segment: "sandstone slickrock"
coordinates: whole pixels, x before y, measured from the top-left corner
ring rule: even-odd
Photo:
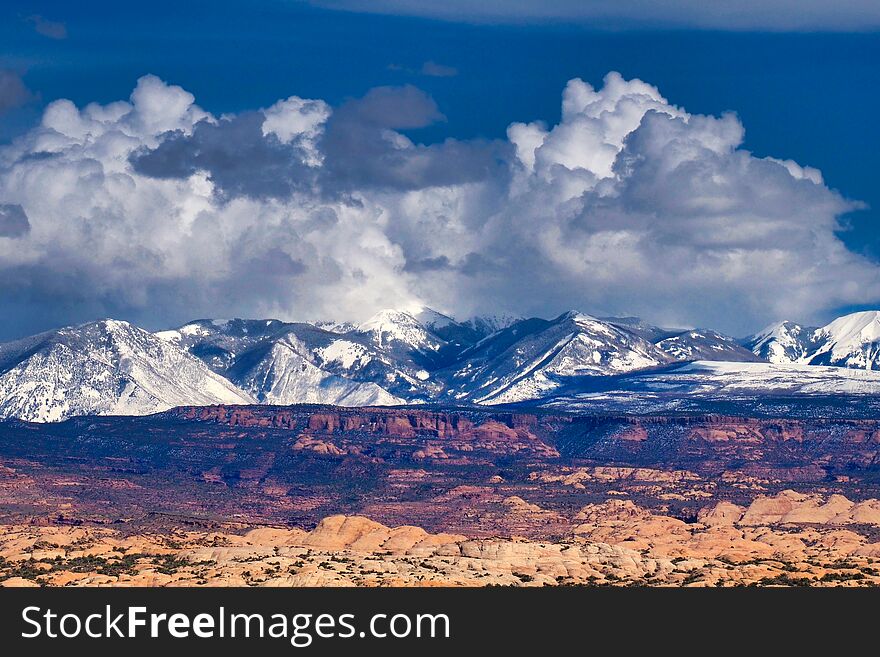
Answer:
[[[880,545],[857,531],[834,526],[827,507],[853,509],[842,499],[819,500],[786,491],[770,504],[767,498],[756,501],[756,512],[768,508],[766,525],[742,524],[743,508],[723,502],[702,511],[698,522],[687,523],[651,513],[624,499],[585,506],[574,518],[581,522],[568,539],[552,542],[505,538],[475,539],[453,534],[431,534],[416,526],[389,527],[366,518],[338,515],[325,518],[311,531],[266,527],[235,531],[232,527],[209,532],[176,530],[168,534],[126,535],[108,528],[0,525],[0,583],[6,586],[234,586],[417,586],[442,585],[477,586],[489,584],[524,586],[583,584],[602,585],[639,584],[692,586],[785,585],[880,585]],[[818,516],[800,515],[782,530],[779,511],[792,505],[798,509],[823,509]],[[520,507],[526,502],[510,498],[509,504]]]

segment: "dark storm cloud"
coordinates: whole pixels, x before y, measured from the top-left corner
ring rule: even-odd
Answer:
[[[336,111],[336,119],[395,130],[421,128],[446,119],[432,98],[423,91],[411,85],[396,87],[386,86],[373,88],[362,98],[350,101]]]
[[[293,258],[281,249],[276,247],[272,247],[262,253],[254,255],[249,264],[251,270],[255,273],[268,276],[283,277],[290,277],[299,275],[306,271],[306,266],[300,261]]]
[[[404,271],[411,273],[419,273],[429,271],[434,271],[448,269],[452,268],[449,258],[445,256],[439,256],[434,258],[412,259],[408,259],[403,268]]]
[[[215,121],[200,121],[189,135],[179,131],[166,136],[156,148],[137,150],[130,158],[134,171],[144,175],[161,179],[184,179],[203,170],[225,197],[284,198],[295,192],[318,187],[330,196],[367,187],[401,190],[449,185],[483,180],[493,175],[510,155],[512,149],[500,142],[447,140],[441,143],[428,145],[414,144],[396,130],[421,128],[444,119],[432,98],[414,86],[401,87],[381,87],[370,90],[364,97],[346,102],[330,116],[323,134],[315,141],[323,159],[321,167],[312,166],[309,150],[301,142],[282,143],[275,134],[266,134],[267,114],[260,111],[247,112]]]
[[[329,120],[321,146],[326,157],[322,179],[327,190],[371,187],[404,190],[458,184],[484,180],[500,169],[501,163],[512,151],[503,143],[478,140],[464,141],[449,139],[441,143],[427,145],[415,144],[397,131],[424,127],[444,118],[431,97],[415,87],[409,85],[401,87],[381,87],[373,89],[362,98],[350,101],[336,110]]]
[[[293,191],[309,186],[315,179],[314,170],[304,163],[300,147],[281,143],[273,134],[264,136],[262,127],[266,116],[261,112],[253,111],[222,119],[214,123],[203,121],[197,124],[190,135],[178,132],[168,137],[155,149],[137,151],[130,159],[136,172],[156,178],[186,178],[199,171],[205,171],[224,194],[230,197],[242,195],[257,198],[276,198],[289,196]]]
[[[0,237],[11,238],[17,238],[27,234],[31,228],[28,217],[21,205],[15,204],[0,204]]]
[[[466,254],[457,268],[460,273],[466,276],[473,277],[477,277],[502,272],[503,268],[500,264],[479,253],[471,252]]]

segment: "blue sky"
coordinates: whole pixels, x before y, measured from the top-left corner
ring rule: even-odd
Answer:
[[[445,119],[419,128],[399,128],[416,143],[433,144],[448,138],[502,140],[511,122],[540,120],[551,126],[560,121],[560,93],[568,80],[579,77],[598,88],[610,70],[654,84],[671,103],[692,113],[718,116],[732,110],[745,127],[744,148],[761,157],[770,155],[820,169],[826,185],[845,197],[866,203],[866,208],[844,214],[848,229],[838,234],[850,251],[880,260],[880,187],[875,183],[880,164],[880,131],[875,111],[880,101],[880,40],[875,12],[866,3],[852,2],[834,16],[805,10],[806,28],[778,13],[768,14],[765,24],[752,25],[750,8],[723,23],[691,11],[695,5],[684,1],[682,11],[639,19],[644,13],[607,10],[594,15],[577,10],[582,3],[545,3],[550,9],[542,16],[539,3],[515,2],[522,10],[507,16],[492,2],[478,15],[420,16],[420,5],[403,1],[373,3],[368,14],[359,2],[326,2],[330,9],[297,2],[157,2],[146,4],[98,2],[6,2],[0,10],[0,66],[19,74],[31,97],[0,115],[0,141],[7,142],[34,126],[48,101],[67,97],[79,106],[127,98],[139,77],[149,72],[192,93],[200,106],[215,115],[259,109],[291,95],[324,100],[333,108],[378,86],[414,85],[431,96]],[[836,307],[868,306],[880,299],[866,299]],[[825,23],[832,31],[812,31]],[[816,317],[833,309],[814,309]]]

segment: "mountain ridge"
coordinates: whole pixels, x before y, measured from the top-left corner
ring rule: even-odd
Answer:
[[[179,405],[257,403],[283,405],[305,403],[356,406],[379,405],[469,404],[490,405],[544,402],[560,395],[584,404],[578,393],[620,380],[619,399],[637,399],[639,386],[664,387],[684,397],[715,389],[719,395],[750,385],[757,396],[790,393],[866,394],[874,390],[873,373],[863,380],[835,373],[835,368],[875,370],[880,366],[880,311],[853,313],[816,329],[782,321],[742,341],[710,329],[673,329],[654,326],[634,317],[599,318],[572,309],[554,318],[460,322],[431,308],[381,311],[364,322],[287,322],[276,319],[199,319],[169,330],[151,333],[126,322],[110,319],[50,331],[0,345],[0,417],[49,422],[83,414],[146,414]],[[686,370],[670,366],[706,362],[727,364]],[[765,377],[772,385],[751,385],[756,376]],[[797,369],[801,366],[825,366],[821,372]],[[656,371],[663,380],[640,375]],[[748,369],[749,363],[769,366]]]
[[[777,323],[746,339],[743,344],[756,354],[771,362],[837,366],[853,369],[880,369],[880,311],[861,311],[838,317],[822,327],[806,327],[787,321]]]
[[[0,372],[0,417],[13,417],[38,421],[53,421],[84,414],[147,414],[189,403],[251,403],[253,399],[224,378],[214,373],[199,359],[184,351],[174,348],[152,334],[128,323],[116,320],[98,321],[48,332],[15,343],[3,345]]]

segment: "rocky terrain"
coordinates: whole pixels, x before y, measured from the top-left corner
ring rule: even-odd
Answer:
[[[0,424],[0,574],[8,583],[159,584],[597,584],[650,583],[727,585],[755,583],[866,584],[874,582],[875,556],[880,557],[880,421],[856,419],[770,419],[714,415],[644,416],[505,411],[480,408],[343,408],[323,406],[190,406],[147,417],[85,417],[47,425],[10,421]]]
[[[388,527],[363,517],[339,515],[325,518],[311,531],[275,527],[219,526],[211,530],[178,529],[161,533],[126,534],[114,529],[91,527],[0,526],[0,586],[633,586],[880,586],[880,540],[870,538],[864,528],[880,528],[880,500],[854,503],[839,495],[827,499],[786,491],[774,497],[759,497],[746,508],[723,502],[705,508],[693,523],[652,513],[626,500],[614,500],[581,508],[569,535],[551,542],[512,538],[472,538],[448,533],[431,534],[416,526]],[[518,498],[511,505],[528,505]]]

